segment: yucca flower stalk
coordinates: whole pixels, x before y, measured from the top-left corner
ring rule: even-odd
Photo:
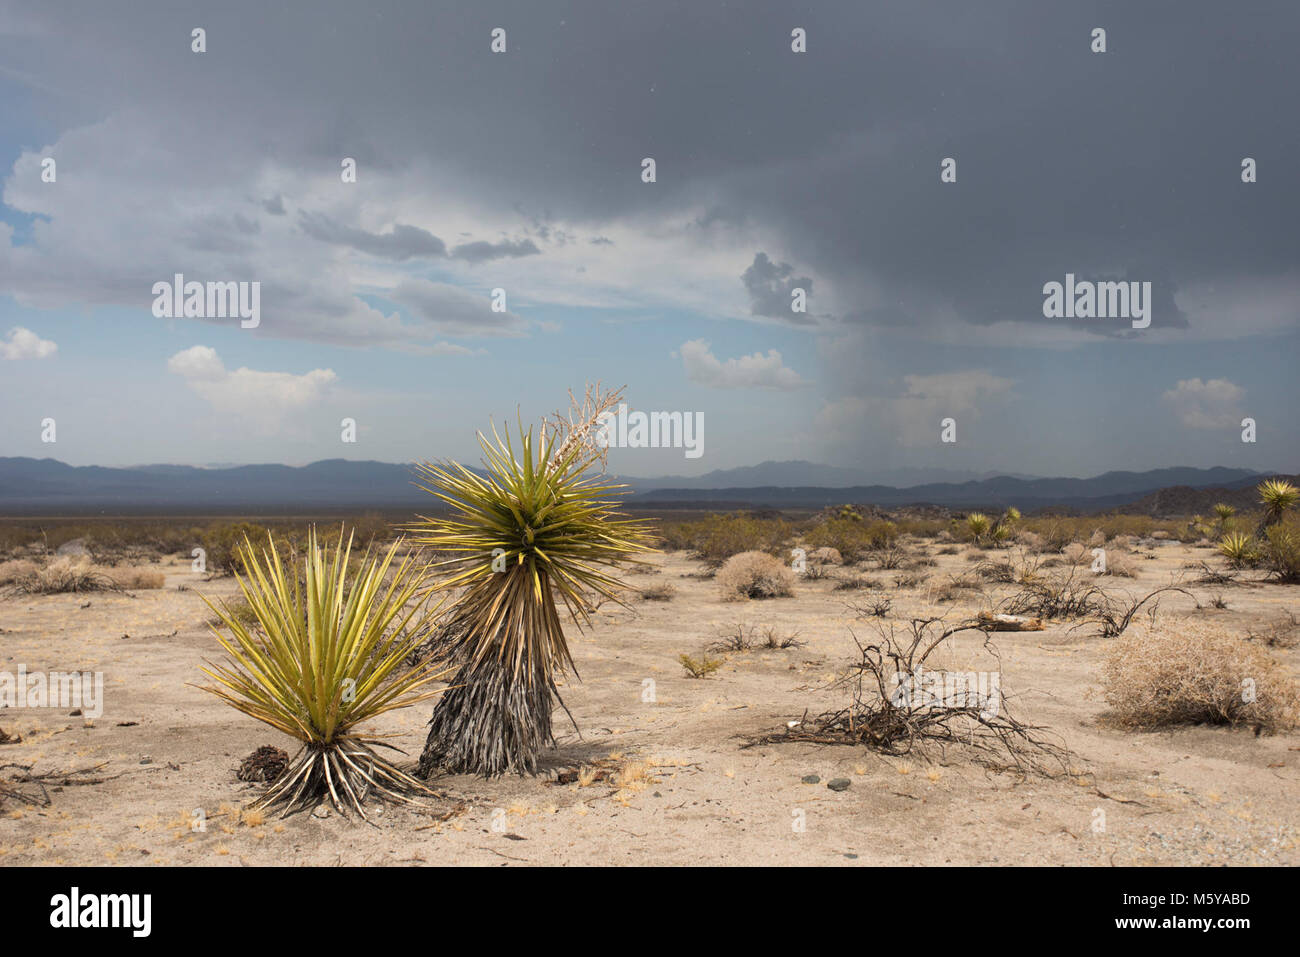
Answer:
[[[615,497],[624,487],[604,478],[605,449],[600,441],[599,416],[619,400],[622,390],[602,395],[598,388],[574,406],[568,418],[543,424],[536,438],[532,429],[478,436],[483,452],[483,475],[455,462],[419,465],[420,485],[451,509],[449,517],[421,517],[410,527],[416,542],[452,556],[438,565],[451,573],[438,587],[461,590],[441,628],[443,642],[435,654],[456,668],[453,686],[436,706],[418,771],[426,777],[438,770],[494,776],[505,772],[536,773],[538,752],[553,741],[551,715],[559,696],[555,677],[575,670],[557,605],[561,604],[581,629],[596,599],[616,599],[624,584],[611,569],[647,550],[648,527],[618,515]]]
[[[408,804],[415,796],[432,794],[427,787],[376,753],[377,746],[397,750],[380,736],[358,730],[359,726],[389,711],[414,705],[441,692],[426,687],[444,675],[427,662],[413,666],[405,661],[422,639],[431,616],[424,571],[412,555],[395,564],[400,540],[380,555],[365,551],[350,582],[347,575],[353,540],[340,538],[332,550],[320,547],[314,527],[309,533],[302,570],[282,558],[272,538],[259,552],[246,537],[238,547],[244,572],[237,575],[239,587],[252,612],[253,626],[227,606],[204,599],[229,635],[212,629],[229,660],[202,669],[216,684],[202,687],[238,710],[298,740],[303,747],[253,808],[283,808],[283,814],[312,807],[327,797],[342,814],[352,810],[366,820],[363,804],[368,796]]]

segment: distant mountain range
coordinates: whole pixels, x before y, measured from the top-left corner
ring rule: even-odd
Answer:
[[[326,460],[304,466],[260,465],[203,468],[172,465],[114,468],[94,466],[74,467],[52,459],[0,458],[0,514],[53,514],[169,512],[305,511],[375,509],[435,509],[435,499],[414,485],[410,465],[370,461]],[[1142,472],[1110,472],[1087,479],[991,475],[961,478],[967,473],[941,473],[947,480],[935,481],[931,470],[906,470],[894,473],[902,479],[926,475],[932,479],[921,484],[839,484],[860,472],[804,462],[771,462],[756,466],[716,471],[696,478],[624,479],[633,489],[627,503],[641,508],[738,507],[806,508],[850,502],[892,507],[922,503],[957,508],[1018,506],[1023,512],[1052,507],[1086,511],[1133,509],[1149,499],[1155,508],[1191,498],[1172,492],[1219,489],[1240,491],[1254,486],[1262,473],[1230,468],[1171,468]]]

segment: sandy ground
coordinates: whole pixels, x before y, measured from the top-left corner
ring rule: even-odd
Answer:
[[[1056,623],[1043,632],[998,634],[1002,679],[1020,718],[1053,728],[1076,754],[1080,775],[1053,780],[986,772],[958,754],[886,758],[859,748],[790,743],[744,748],[745,739],[845,701],[831,683],[856,654],[849,629],[869,635],[871,624],[855,620],[831,581],[800,581],[793,599],[724,603],[697,563],[675,553],[633,583],[673,582],[673,600],[602,607],[591,630],[570,636],[582,677],[561,689],[582,735],[557,711],[558,746],[540,777],[486,780],[454,775],[436,780],[446,797],[421,810],[378,808],[373,827],[338,815],[240,820],[239,810],[259,789],[234,777],[240,758],[267,742],[293,751],[293,743],[195,688],[200,661],[216,649],[197,590],[220,597],[235,593],[231,578],[204,582],[179,558],[166,561],[167,586],[157,591],[0,599],[0,670],[91,670],[105,673],[105,709],[93,726],[64,710],[0,710],[0,729],[23,734],[23,743],[0,746],[0,763],[34,764],[37,771],[92,769],[99,783],[55,788],[46,809],[7,804],[0,818],[0,864],[690,864],[1295,864],[1300,862],[1300,735],[1255,736],[1248,730],[1196,727],[1147,734],[1108,728],[1095,680],[1104,641]],[[1237,632],[1285,610],[1300,610],[1300,586],[1191,586],[1206,608],[1178,595],[1161,604],[1161,621],[1208,616]],[[802,647],[730,654],[714,676],[693,681],[676,662],[680,652],[696,655],[735,621],[798,633]],[[1184,563],[1212,552],[1163,543],[1134,579],[1108,580],[1107,586],[1139,593],[1166,582]],[[976,610],[976,598],[935,606],[925,586],[897,590],[893,572],[862,571],[888,586],[895,600],[889,621],[937,607],[955,618]],[[630,767],[628,785],[555,783],[555,771],[595,760]],[[389,715],[381,728],[414,757],[422,747],[429,705]],[[934,584],[973,567],[965,554],[940,555],[932,542],[925,549],[941,563],[924,571]],[[1277,650],[1294,673],[1299,649]],[[825,786],[839,776],[852,782],[843,792]],[[1226,611],[1207,607],[1217,593],[1228,601]],[[206,828],[192,825],[201,808]]]

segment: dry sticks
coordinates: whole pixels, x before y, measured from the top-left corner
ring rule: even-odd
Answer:
[[[786,729],[750,740],[747,746],[798,741],[865,746],[888,755],[905,755],[929,745],[970,749],[977,763],[989,768],[1050,776],[1070,770],[1070,752],[1040,727],[1023,723],[1011,714],[1001,689],[1000,671],[975,676],[974,672],[956,673],[933,666],[955,636],[971,631],[983,636],[982,649],[1000,661],[985,629],[971,619],[946,627],[941,618],[916,618],[901,627],[893,623],[876,623],[877,640],[865,643],[851,631],[860,655],[840,684],[849,688],[851,702],[845,707],[791,723]]]

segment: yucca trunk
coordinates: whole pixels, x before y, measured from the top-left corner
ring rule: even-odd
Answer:
[[[559,696],[554,681],[557,671],[571,664],[566,650],[554,647],[537,649],[536,636],[563,637],[547,573],[538,571],[535,587],[532,572],[525,563],[479,583],[463,598],[459,611],[444,631],[447,662],[456,672],[432,716],[428,738],[417,769],[423,778],[437,771],[495,776],[505,773],[536,774],[538,753],[553,742],[552,713]],[[513,606],[520,611],[502,618],[500,612]],[[487,609],[499,612],[495,615],[481,613]],[[482,630],[486,621],[491,634]]]
[[[458,668],[451,686],[434,710],[426,743],[418,765],[419,776],[427,778],[436,771],[494,776],[505,773],[534,774],[537,769],[537,758],[542,749],[553,742],[551,717],[557,693],[552,679],[537,668],[529,681],[508,669],[502,669],[494,659],[478,659]]]

